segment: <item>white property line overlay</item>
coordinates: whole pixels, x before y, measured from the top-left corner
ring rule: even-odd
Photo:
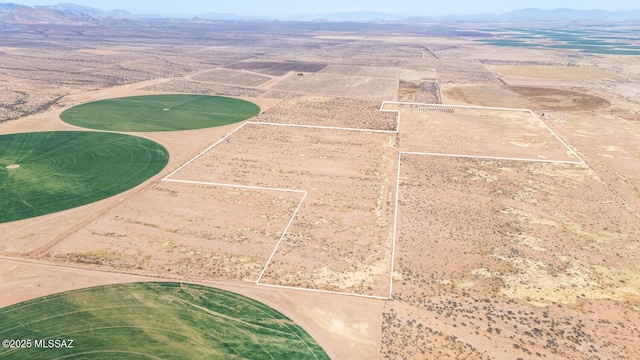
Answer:
[[[397,222],[399,209],[401,162],[402,154],[413,155],[436,156],[448,157],[469,158],[490,160],[523,161],[579,165],[586,165],[583,159],[545,123],[530,109],[518,109],[510,108],[490,107],[455,105],[420,103],[389,101],[383,101],[380,106],[380,112],[393,112],[397,113],[397,129],[396,133],[400,133],[400,125],[401,109],[385,109],[385,104],[426,106],[431,107],[456,108],[506,111],[525,112],[532,115],[563,145],[580,161],[570,161],[539,159],[517,158],[502,157],[480,156],[457,154],[428,153],[404,151],[399,151],[398,155],[396,187],[396,195],[394,212],[393,233],[389,291],[389,301],[393,296],[393,276],[395,264],[395,258],[397,234]]]
[[[540,159],[518,158],[501,157],[487,156],[467,155],[453,154],[433,153],[417,152],[405,151],[401,151],[402,154],[417,155],[439,156],[444,157],[472,158],[478,159],[489,160],[521,161],[534,162],[554,163],[561,164],[581,165],[585,165],[585,162],[569,161],[558,160]]]
[[[391,300],[393,293],[393,275],[395,259],[395,252],[397,236],[397,221],[399,210],[401,163],[402,155],[436,156],[443,157],[450,157],[474,159],[491,160],[520,161],[536,162],[553,163],[575,165],[583,165],[587,166],[586,163],[549,160],[544,160],[536,159],[536,160],[517,158],[492,157],[486,156],[481,156],[459,155],[451,154],[429,153],[417,152],[399,151],[398,158],[398,167],[396,185],[396,198],[395,200],[393,234],[391,268],[390,291],[388,299]]]
[[[398,130],[382,130],[351,128],[329,127],[310,125],[284,124],[278,123],[256,122],[246,122],[233,130],[180,166],[162,179],[161,181],[212,186],[232,187],[256,190],[275,191],[302,193],[303,196],[284,230],[281,235],[265,265],[256,281],[256,285],[276,288],[308,291],[312,292],[332,294],[384,300],[390,299],[390,296],[386,297],[345,292],[331,291],[318,289],[259,283],[277,251],[289,228],[292,224],[307,195],[307,191],[302,190],[278,188],[220,183],[187,180],[169,179],[175,174],[208,152],[248,124],[255,125],[278,126],[301,128],[324,129],[331,130],[354,131],[381,133],[397,133]],[[391,267],[393,270],[393,257]],[[390,274],[391,282],[393,274]],[[394,233],[395,231],[395,221],[394,223]],[[397,125],[399,130],[399,122]],[[396,242],[393,241],[392,246]]]
[[[233,134],[248,124],[249,123],[245,123],[240,126],[224,136],[216,142],[205,149],[192,158],[182,165],[180,166],[168,175],[160,180],[165,181],[182,169],[187,166],[200,157],[219,144],[228,138]]]
[[[335,127],[326,126],[306,125],[262,122],[253,122],[249,121],[244,123],[224,136],[213,144],[202,151],[185,163],[160,180],[165,181],[206,153],[215,147],[235,133],[247,125],[257,125],[274,126],[319,129],[332,130],[355,131],[379,133],[398,133],[399,125],[399,116],[396,130],[385,130],[369,129],[357,128]],[[288,190],[280,190],[284,192]]]
[[[383,101],[380,106],[379,111],[384,112],[395,112],[397,116],[395,130],[385,130],[339,127],[277,123],[248,121],[230,132],[166,176],[161,181],[241,188],[257,190],[276,191],[303,193],[303,196],[260,274],[256,281],[256,285],[275,288],[299,290],[321,293],[333,294],[385,300],[392,300],[393,290],[393,275],[395,264],[395,257],[397,233],[397,228],[402,154],[467,158],[486,159],[513,161],[524,161],[581,165],[586,165],[583,159],[545,123],[530,109],[522,109],[440,104],[419,103],[388,101]],[[455,154],[427,153],[403,151],[398,152],[396,188],[391,250],[389,296],[385,297],[353,293],[332,291],[308,288],[268,284],[260,282],[268,266],[272,260],[293,221],[307,196],[307,192],[303,190],[276,188],[242,185],[170,179],[171,177],[238,131],[247,125],[281,126],[285,127],[317,129],[399,134],[400,130],[400,115],[402,110],[384,109],[386,104],[427,106],[432,107],[441,107],[526,112],[532,115],[562,144],[575,156],[580,162],[556,160],[498,157]]]
[[[304,191],[304,194],[293,214],[291,218],[283,231],[281,236],[275,246],[264,267],[256,281],[256,285],[260,285],[260,281],[265,273],[267,268],[271,262],[276,252],[279,247],[294,219],[301,207],[307,195],[307,191]]]
[[[321,129],[333,130],[354,131],[368,132],[377,133],[394,133],[392,134],[398,133],[399,125],[398,123],[395,130],[385,130],[373,129],[355,128],[337,127],[327,126],[311,125],[289,124],[280,123],[262,122],[247,122],[247,124],[255,124],[275,126],[290,127],[304,128]]]
[[[490,107],[474,106],[458,105],[435,104],[425,103],[400,102],[392,101],[383,101],[380,107],[380,111],[387,112],[396,112],[398,117],[398,133],[400,129],[400,112],[403,110],[384,109],[386,104],[401,105],[409,105],[431,107],[454,108],[489,110],[509,111],[518,112],[525,112],[530,114],[536,119],[574,156],[580,161],[558,161],[558,163],[579,164],[586,165],[585,161],[555,132],[530,109],[520,109],[512,108]],[[463,157],[472,157],[485,158],[479,156],[459,155]],[[541,160],[527,159],[522,159],[520,160],[537,161]],[[519,160],[514,158],[510,158],[507,160]],[[446,156],[450,156],[452,155],[442,154]]]
[[[397,165],[397,170],[396,189],[394,211],[393,232],[392,239],[392,243],[391,266],[390,271],[389,294],[388,299],[391,300],[393,292],[393,278],[394,266],[396,241],[398,212],[400,183],[401,163],[400,165],[402,153],[400,150],[398,154]]]

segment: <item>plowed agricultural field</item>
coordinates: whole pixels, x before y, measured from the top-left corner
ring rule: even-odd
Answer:
[[[299,62],[289,62],[267,61],[244,61],[225,66],[229,69],[240,70],[250,70],[258,73],[276,76],[282,76],[292,71],[305,72],[317,72],[326,67],[326,64]]]

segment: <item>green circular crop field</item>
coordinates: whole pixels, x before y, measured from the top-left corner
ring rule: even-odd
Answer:
[[[0,348],[0,358],[25,359],[79,358],[90,359],[330,359],[310,335],[283,314],[261,303],[237,294],[209,287],[178,283],[134,283],[95,287],[52,295],[28,301],[0,309],[0,339],[31,339],[31,348]],[[53,344],[54,348],[36,348],[36,341],[38,346]]]
[[[0,210],[0,223],[8,222],[47,214],[80,206],[115,195],[138,185],[161,171],[168,162],[168,153],[165,148],[153,141],[138,137],[116,133],[73,131],[55,131],[0,135]]]
[[[148,132],[185,130],[206,128],[225,125],[245,120],[257,115],[261,110],[258,106],[250,102],[232,98],[213,96],[181,94],[166,94],[118,98],[96,101],[76,106],[62,112],[60,116],[63,121],[81,127],[102,130],[130,132]]]

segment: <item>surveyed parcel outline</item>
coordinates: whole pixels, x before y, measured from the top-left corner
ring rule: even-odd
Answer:
[[[247,121],[227,134],[161,179],[161,181],[189,184],[247,189],[251,190],[285,192],[299,194],[301,198],[286,226],[282,232],[263,268],[255,282],[259,286],[341,295],[383,300],[389,300],[393,298],[393,278],[394,274],[400,187],[401,165],[403,155],[437,156],[494,160],[538,162],[579,165],[587,165],[584,161],[568,144],[531,110],[525,109],[438,104],[386,101],[382,101],[379,111],[396,113],[396,128],[392,130],[357,128],[266,122]],[[225,183],[172,179],[179,172],[245,127],[250,125],[263,126],[273,126],[359,132],[399,134],[400,130],[402,109],[385,109],[385,105],[440,108],[454,108],[505,111],[523,112],[528,113],[539,121],[541,125],[555,137],[578,161],[500,157],[463,154],[449,154],[405,151],[399,150],[397,160],[397,170],[394,211],[391,244],[389,281],[389,292],[387,296],[368,295],[350,292],[332,291],[312,288],[278,285],[265,283],[261,281],[268,267],[271,263],[280,245],[287,234],[308,194],[307,190],[268,187]]]

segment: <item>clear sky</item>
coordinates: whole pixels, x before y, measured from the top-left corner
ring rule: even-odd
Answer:
[[[500,14],[505,12],[527,8],[538,8],[548,10],[563,8],[582,10],[598,9],[605,10],[630,10],[640,8],[634,0],[504,0],[386,0],[245,0],[81,0],[65,0],[61,1],[39,0],[0,0],[0,2],[11,2],[28,6],[41,5],[49,5],[65,2],[107,10],[120,9],[139,14],[164,14],[189,15],[213,12],[218,13],[234,13],[247,16],[283,16],[301,14],[311,14],[358,11],[371,11],[418,16],[458,15],[487,13]]]

